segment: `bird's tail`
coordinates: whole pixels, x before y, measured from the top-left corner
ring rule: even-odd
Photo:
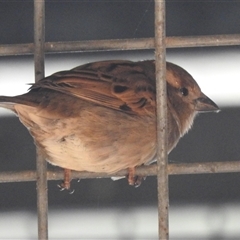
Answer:
[[[0,107],[1,107],[15,111],[14,110],[14,104],[18,103],[17,102],[17,97],[16,97],[0,96]]]
[[[14,109],[15,104],[30,105],[32,104],[26,99],[24,94],[22,95],[12,97],[8,96],[0,96],[0,107],[1,107],[11,110],[15,112],[15,107]]]

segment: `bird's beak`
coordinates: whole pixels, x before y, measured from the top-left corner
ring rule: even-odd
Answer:
[[[209,98],[206,95],[202,94],[200,98],[195,99],[195,110],[199,112],[208,112],[213,111],[211,112],[216,112],[220,111],[219,107]]]

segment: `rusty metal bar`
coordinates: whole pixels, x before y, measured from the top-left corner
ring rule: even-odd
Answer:
[[[240,45],[240,34],[230,34],[228,35],[218,35],[198,36],[178,37],[172,37],[166,38],[166,44],[167,48],[179,48],[198,47],[208,47],[225,46],[229,46]]]
[[[42,240],[48,240],[48,202],[47,179],[47,164],[40,151],[36,148],[37,154],[36,164],[37,170],[36,174],[37,186],[37,200],[38,222],[38,238]],[[35,81],[38,81],[44,77],[44,53],[45,31],[45,0],[34,0],[34,52],[35,74]]]
[[[155,0],[155,50],[156,72],[156,100],[157,104],[156,108],[157,118],[157,167],[158,203],[158,208],[159,240],[169,240],[169,196],[168,177],[168,173],[167,169],[168,163],[167,136],[168,132],[167,125],[167,110],[166,77],[166,61],[165,30],[165,0],[159,1],[160,0]]]
[[[76,52],[106,51],[121,50],[133,50],[150,49],[154,49],[154,38],[141,38],[137,39],[121,39],[99,40],[82,41],[58,42],[45,42],[45,53]],[[201,47],[226,46],[240,45],[240,34],[231,34],[227,35],[218,35],[198,36],[176,37],[166,37],[166,47],[169,48]],[[27,43],[25,44],[0,44],[0,56],[23,55],[29,54],[33,54],[34,50],[34,43]]]
[[[175,175],[198,174],[208,174],[231,173],[240,173],[240,161],[228,161],[224,162],[215,162],[193,163],[182,163],[176,164],[170,163],[167,168],[169,175]],[[0,172],[0,183],[17,182],[25,182],[36,181],[37,177],[36,171],[32,170],[27,170],[23,171],[12,171]],[[122,170],[114,174],[98,173],[82,172],[72,171],[71,175],[73,179],[82,179],[105,178],[122,176],[126,176],[128,173],[128,169]],[[152,164],[154,165],[137,167],[136,170],[136,175],[147,176],[157,176],[157,164]],[[62,180],[64,176],[64,172],[60,168],[55,170],[47,171],[47,180]]]

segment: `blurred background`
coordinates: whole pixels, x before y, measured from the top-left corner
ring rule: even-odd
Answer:
[[[74,194],[70,195],[66,192],[60,192],[55,181],[49,182],[49,239],[157,239],[157,192],[156,177],[148,177],[138,189],[128,186],[126,179],[115,181],[108,179],[100,179],[73,181]],[[227,47],[171,49],[167,49],[167,60],[175,63],[186,69],[197,81],[205,94],[217,103],[222,111],[218,113],[201,114],[197,118],[193,128],[181,141],[169,156],[169,162],[239,161],[240,151],[239,145],[240,133],[240,92],[239,88],[240,72],[240,46]],[[170,239],[230,239],[240,239],[240,193],[239,189],[240,173],[229,173],[227,174],[214,174],[170,176]],[[107,39],[154,37],[154,1],[127,0],[109,1],[57,1],[46,1],[46,41],[69,41]],[[174,1],[166,0],[166,24],[167,36],[184,36],[218,34],[240,34],[240,17],[240,1],[212,1],[184,0]],[[36,182],[28,183],[5,183],[0,185],[0,239],[33,239],[37,237],[36,192]],[[0,171],[13,171],[35,169],[35,147],[28,132],[14,115],[1,109],[0,114]],[[0,1],[0,44],[33,43],[33,1],[19,0],[17,1]],[[27,83],[34,82],[33,56],[0,57],[0,95],[14,95],[24,93],[28,88]],[[83,63],[107,59],[118,59],[141,60],[154,58],[154,50],[86,53],[58,54],[46,54],[46,75],[58,71],[72,68]]]

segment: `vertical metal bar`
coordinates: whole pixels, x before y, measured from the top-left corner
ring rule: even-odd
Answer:
[[[34,0],[34,52],[35,72],[35,81],[37,81],[43,78],[44,76],[44,55],[45,35],[45,1],[43,0]]]
[[[158,190],[158,205],[159,227],[159,239],[164,240],[169,239],[169,226],[168,222],[169,208],[169,192],[168,188],[167,155],[167,136],[168,132],[167,127],[167,110],[166,87],[166,64],[165,27],[165,0],[155,0],[155,49],[156,71],[156,82],[157,98],[156,96],[157,106],[156,110],[157,112],[157,147],[158,145],[157,156],[158,170],[157,174]]]
[[[37,157],[36,161],[37,171],[37,198],[38,220],[38,238],[42,240],[48,240],[48,203],[47,180],[47,164],[45,160],[42,156],[38,148],[37,150]],[[44,76],[44,55],[45,33],[45,0],[34,0],[34,51],[35,73],[35,81],[41,80]]]

